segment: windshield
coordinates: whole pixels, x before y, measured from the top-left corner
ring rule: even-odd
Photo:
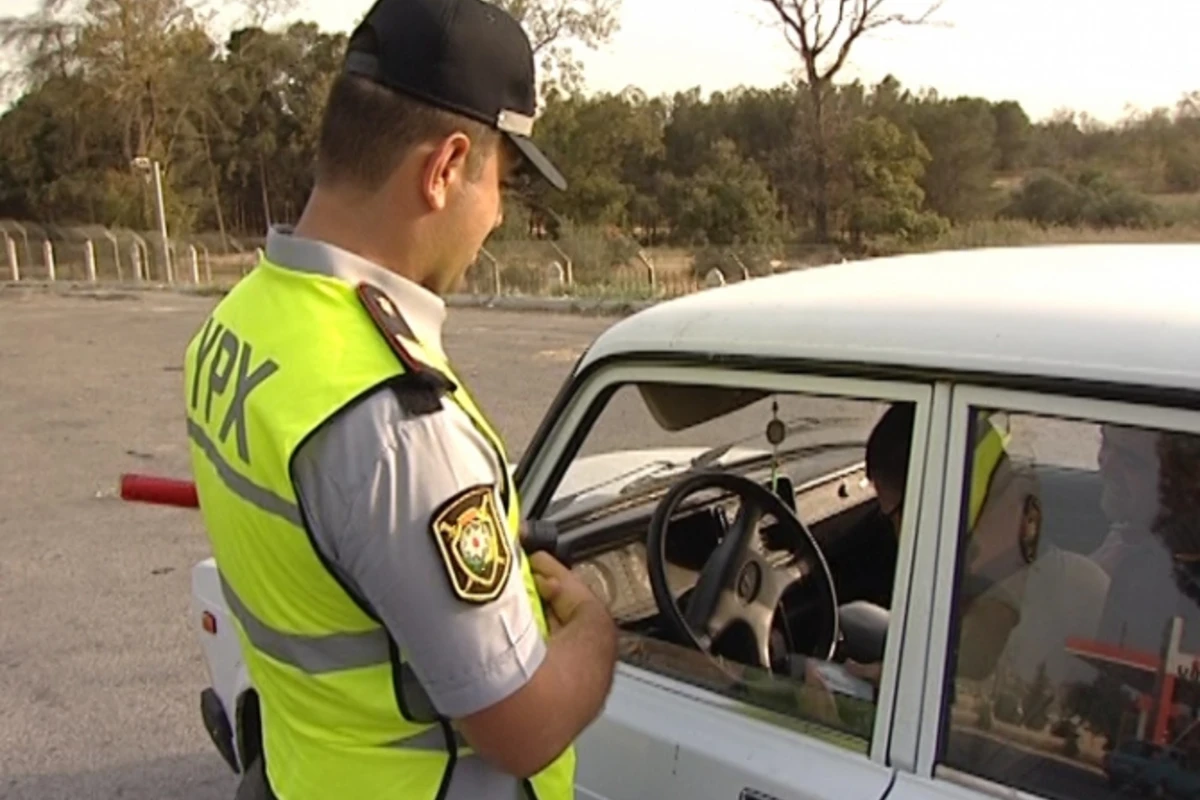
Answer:
[[[688,470],[716,468],[738,471],[759,481],[786,480],[797,486],[861,463],[870,429],[887,404],[867,401],[787,393],[747,395],[746,390],[701,386],[627,384],[618,389],[601,411],[552,496],[544,516],[562,521],[619,500],[623,504],[666,488]],[[704,421],[675,430],[682,419]]]

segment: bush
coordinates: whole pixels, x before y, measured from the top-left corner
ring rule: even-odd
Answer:
[[[1180,147],[1170,152],[1167,157],[1166,176],[1167,187],[1173,192],[1195,192],[1200,191],[1200,145],[1194,144],[1186,148]]]
[[[1082,197],[1078,189],[1062,176],[1055,174],[1043,174],[1028,180],[1013,196],[1012,201],[1002,215],[1009,217],[1033,221],[1046,225],[1078,225],[1082,220]]]
[[[933,241],[946,234],[951,230],[950,220],[934,212],[914,212],[906,228],[906,237],[910,242],[923,243]]]
[[[1001,214],[1006,217],[1029,220],[1045,226],[1055,225],[1070,226],[1084,225],[1103,228],[1127,227],[1146,228],[1156,226],[1161,220],[1159,207],[1147,197],[1131,190],[1103,173],[1092,170],[1080,174],[1073,180],[1054,173],[1044,173],[1028,179],[1013,195],[1010,203]]]
[[[1158,206],[1147,197],[1131,190],[1098,171],[1089,171],[1080,176],[1077,183],[1083,195],[1082,214],[1084,223],[1099,227],[1129,227],[1144,228],[1151,227],[1158,223]]]
[[[561,237],[557,244],[572,260],[574,275],[576,282],[592,282],[605,279],[615,267],[627,264],[634,260],[639,250],[638,243],[619,233],[595,227],[576,227],[566,223],[561,230]]]
[[[504,201],[504,216],[501,226],[491,234],[490,241],[494,242],[509,241],[522,241],[530,238],[531,232],[532,213],[530,208],[523,202],[519,196],[505,196]]]

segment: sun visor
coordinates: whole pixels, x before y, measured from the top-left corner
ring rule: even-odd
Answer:
[[[665,430],[675,432],[695,426],[748,406],[769,396],[769,392],[738,388],[672,384],[639,384],[638,389],[647,408],[657,423]]]

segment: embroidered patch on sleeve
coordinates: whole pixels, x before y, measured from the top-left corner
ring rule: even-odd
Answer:
[[[432,530],[453,591],[457,597],[468,603],[485,604],[497,598],[504,589],[511,571],[512,547],[500,516],[492,487],[484,485],[469,488],[449,500],[432,519]]]
[[[1034,494],[1030,494],[1025,497],[1019,528],[1018,543],[1021,554],[1026,563],[1032,564],[1036,558],[1041,535],[1042,519],[1042,510],[1038,499]]]

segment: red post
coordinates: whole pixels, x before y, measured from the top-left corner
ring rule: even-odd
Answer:
[[[188,508],[198,508],[199,504],[195,484],[190,481],[138,474],[125,474],[121,476],[120,495],[122,499],[135,502],[142,502]]]
[[[1156,714],[1151,741],[1164,746],[1168,743],[1168,724],[1173,707],[1176,676],[1167,671],[1161,683],[1161,688],[1157,700]]]

